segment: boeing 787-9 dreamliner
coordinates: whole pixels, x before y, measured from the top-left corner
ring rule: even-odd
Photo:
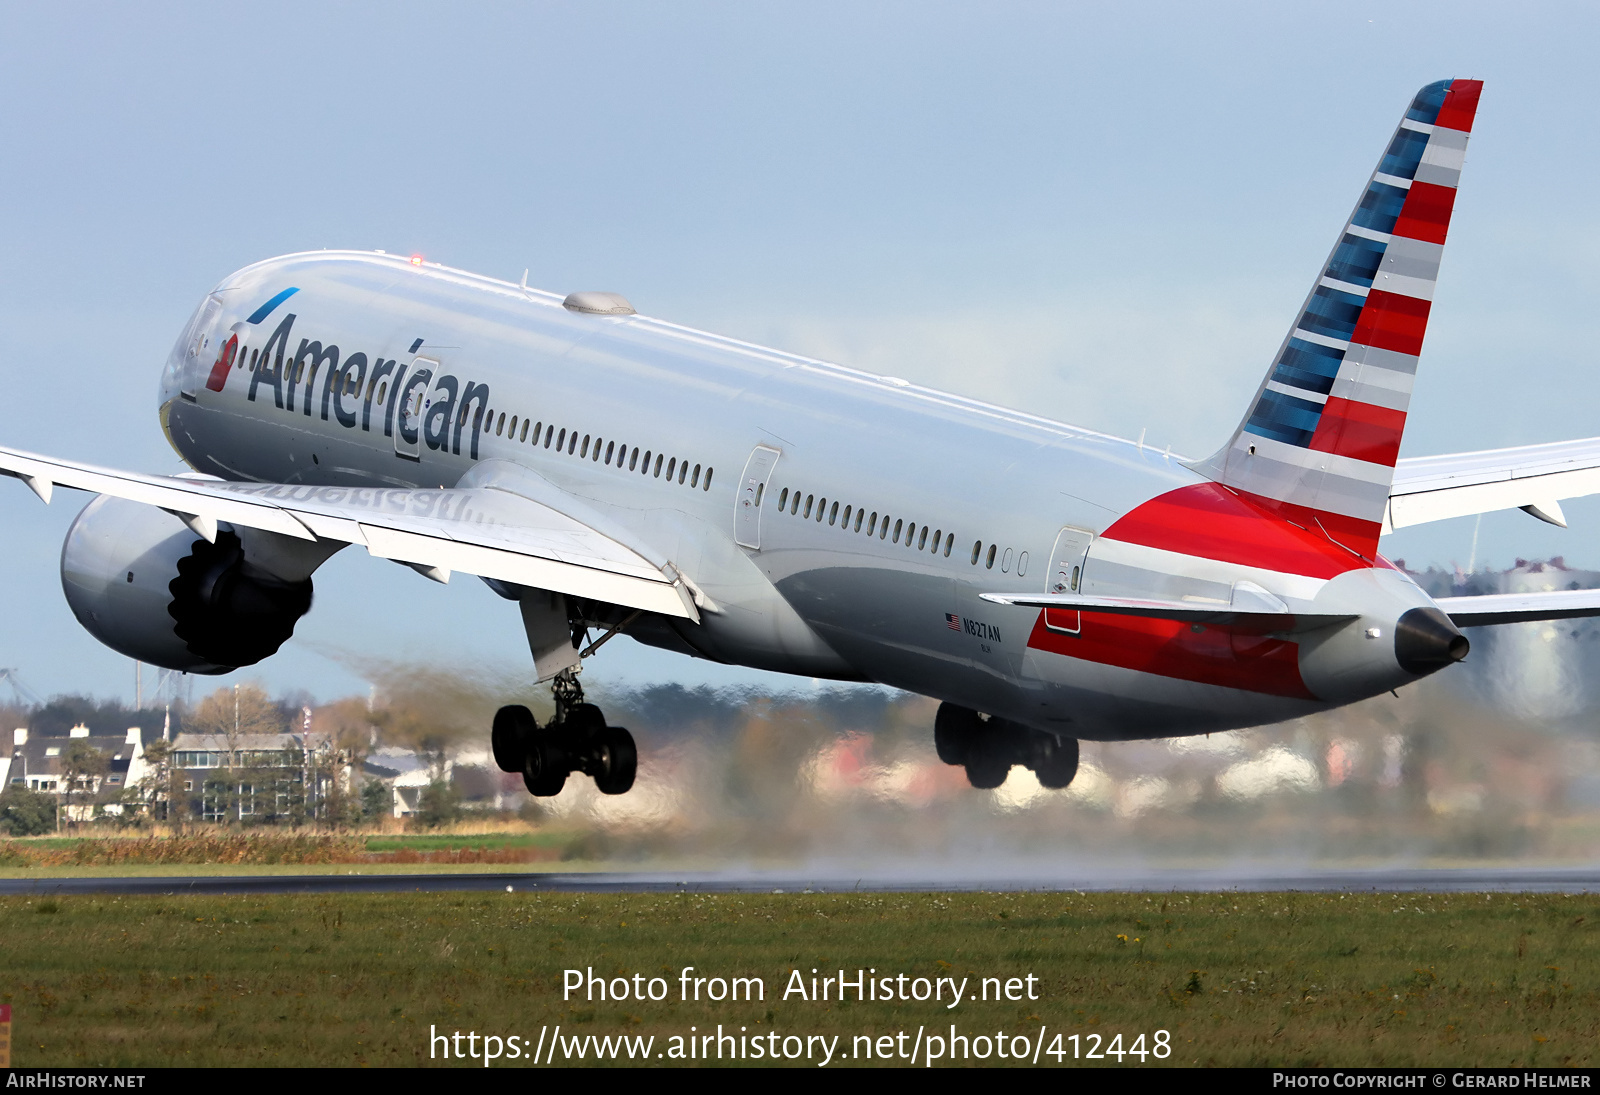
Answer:
[[[1392,527],[1509,507],[1561,524],[1560,499],[1600,491],[1600,439],[1396,462],[1480,82],[1429,83],[1411,101],[1240,422],[1213,456],[1195,461],[1064,423],[647,318],[614,292],[556,294],[382,252],[322,251],[268,259],[231,274],[200,302],[159,380],[160,426],[193,474],[146,476],[0,448],[0,467],[48,502],[56,485],[96,493],[66,536],[60,569],[68,602],[82,625],[110,647],[143,662],[196,673],[222,673],[273,656],[312,604],[312,572],[351,544],[439,581],[476,574],[520,613],[539,679],[552,681],[556,716],[542,727],[524,706],[502,707],[491,730],[495,759],[537,795],[555,795],[577,771],[611,794],[631,788],[637,763],[634,739],[581,696],[581,660],[617,633],[690,656],[816,678],[878,682],[942,700],[934,731],[939,755],[980,787],[998,786],[1017,763],[1055,789],[1073,780],[1080,742],[1190,735],[1304,716],[1404,686],[1464,658],[1467,626],[1600,613],[1600,590],[1433,600],[1377,550]]]

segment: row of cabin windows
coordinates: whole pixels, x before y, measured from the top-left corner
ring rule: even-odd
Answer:
[[[492,428],[495,435],[538,446],[542,438],[544,447],[600,462],[622,468],[625,462],[628,471],[637,471],[683,484],[709,491],[715,469],[647,450],[628,447],[586,435],[580,439],[576,432],[551,426],[547,431],[542,422],[534,423],[513,413],[507,420],[507,413],[479,407],[474,413],[474,427],[487,434]],[[377,405],[383,405],[389,383],[386,379],[368,382],[368,396]],[[356,395],[358,391],[355,375],[351,373],[346,379],[344,395]],[[458,413],[458,424],[465,425],[468,406],[463,404]],[[301,383],[306,365],[303,360],[296,371],[295,383]],[[249,369],[255,370],[259,354],[259,350],[251,352]]]
[[[780,492],[778,511],[821,522],[826,518],[828,524],[898,544],[902,542],[908,547],[950,557],[954,543],[954,534],[930,527],[898,519],[883,515],[847,504],[841,508],[840,502],[785,488]],[[989,544],[985,553],[983,540],[973,544],[970,563],[976,567],[982,559],[986,569],[993,569],[998,559],[1003,572],[1010,572],[1013,556],[1012,549],[1006,548],[1002,557],[996,544]],[[1018,576],[1026,575],[1027,552],[1016,558]]]
[[[588,435],[553,426],[545,427],[542,422],[530,423],[514,414],[508,420],[505,411],[498,414],[491,407],[482,418],[484,434],[490,432],[488,423],[492,423],[495,436],[502,436],[538,447],[543,438],[543,447],[629,471],[634,471],[708,491],[712,482],[714,468],[649,451],[619,443]],[[465,423],[465,407],[460,413],[460,422]]]
[[[902,544],[915,550],[950,555],[954,544],[954,534],[897,518],[892,520],[889,514],[880,515],[875,511],[869,513],[863,508],[847,504],[842,507],[839,502],[784,488],[779,495],[778,511],[821,522],[826,519],[828,524],[897,544]]]
[[[985,553],[983,541],[974,541],[970,563],[975,566],[983,558],[986,569],[994,569],[998,558],[1002,572],[1010,572],[1013,560],[1013,549],[1005,548],[1003,555],[999,555],[999,550],[996,544],[989,544]],[[1019,577],[1025,576],[1029,559],[1028,552],[1022,551],[1016,558],[1016,572]]]

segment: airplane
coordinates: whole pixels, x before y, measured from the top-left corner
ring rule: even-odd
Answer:
[[[314,570],[351,544],[444,583],[455,573],[478,576],[519,611],[539,681],[550,681],[556,714],[542,726],[524,705],[502,706],[490,727],[495,762],[544,797],[583,772],[606,794],[626,793],[637,775],[636,741],[584,698],[578,670],[616,634],[689,656],[815,678],[877,683],[937,698],[936,753],[980,788],[997,787],[1021,764],[1050,789],[1071,784],[1080,743],[1194,735],[1302,717],[1394,690],[1465,658],[1465,627],[1600,614],[1600,590],[1432,599],[1377,550],[1389,529],[1509,507],[1563,525],[1560,500],[1600,491],[1600,438],[1398,461],[1408,405],[1481,81],[1431,82],[1409,104],[1237,427],[1213,456],[1194,460],[1047,418],[645,317],[616,292],[554,293],[385,252],[317,251],[259,261],[226,277],[200,303],[167,360],[159,382],[159,424],[191,472],[171,477],[120,471],[0,447],[0,468],[49,503],[56,486],[96,493],[66,535],[60,572],[71,611],[99,641],[142,662],[194,673],[224,673],[274,655],[312,605]]]

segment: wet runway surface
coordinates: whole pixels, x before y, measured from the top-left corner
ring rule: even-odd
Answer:
[[[382,874],[0,879],[0,895],[348,894],[418,892],[478,892],[655,893],[672,892],[743,893],[1148,891],[1153,892],[1376,892],[1525,892],[1570,893],[1600,892],[1600,868],[1379,868],[1371,869],[1284,871],[1052,871],[1029,875],[960,878],[913,874],[849,877],[832,872],[810,876],[800,873],[715,873],[669,874],[643,872],[533,873]]]

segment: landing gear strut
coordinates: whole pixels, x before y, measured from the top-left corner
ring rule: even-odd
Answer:
[[[947,764],[964,767],[970,784],[975,788],[990,789],[1002,786],[1013,764],[1020,764],[1032,770],[1043,787],[1059,790],[1070,785],[1078,769],[1079,749],[1077,739],[1061,737],[997,717],[984,718],[976,712],[944,702],[937,711],[935,726],[935,745],[940,759]]]
[[[554,679],[552,689],[557,708],[551,721],[541,728],[528,708],[519,704],[501,707],[494,717],[491,741],[494,759],[502,771],[522,773],[526,789],[535,796],[550,797],[561,793],[569,774],[579,772],[592,776],[600,792],[613,796],[627,792],[634,784],[638,756],[633,738],[625,728],[608,726],[598,706],[586,702],[575,672],[567,668]]]

